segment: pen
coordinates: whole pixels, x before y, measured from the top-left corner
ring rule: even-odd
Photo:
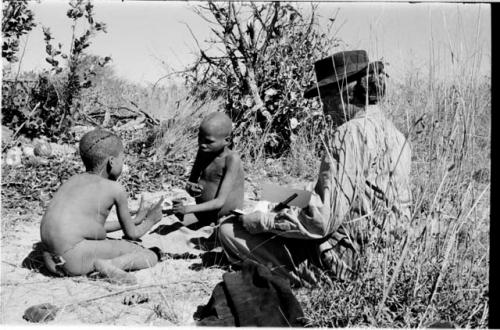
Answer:
[[[295,193],[282,202],[278,203],[274,209],[274,211],[279,211],[283,209],[288,207],[287,203],[288,204],[289,203],[297,197],[298,195],[299,194]]]

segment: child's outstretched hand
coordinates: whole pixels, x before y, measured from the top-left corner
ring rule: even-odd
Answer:
[[[147,213],[147,211],[144,206],[144,196],[145,195],[141,194],[139,206],[138,210],[136,211],[136,215],[134,219],[134,222],[136,225],[140,224],[146,215]]]
[[[174,201],[172,209],[173,214],[184,215],[188,213],[187,206],[182,203],[184,202],[180,201]]]
[[[188,181],[186,184],[186,190],[192,198],[193,197],[199,197],[201,194],[203,190],[203,187],[197,183],[191,182]]]
[[[149,219],[156,223],[162,220],[162,205],[165,197],[161,197],[160,200],[149,209],[146,214],[146,219]],[[141,202],[142,204],[142,200],[141,198]]]

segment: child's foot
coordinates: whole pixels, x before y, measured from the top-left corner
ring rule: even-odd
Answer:
[[[63,265],[61,264],[57,264],[53,257],[51,253],[47,251],[42,251],[42,256],[45,266],[50,273],[61,277],[65,276],[64,272],[58,267]]]
[[[123,270],[113,265],[110,261],[104,260],[95,260],[95,269],[100,273],[106,276],[106,278],[110,283],[117,284],[132,285],[137,284],[137,280],[135,276],[126,272]]]
[[[120,271],[124,273],[122,274],[113,274],[113,276],[107,276],[106,280],[113,284],[124,285],[135,285],[137,284],[137,280],[135,276],[124,271]]]

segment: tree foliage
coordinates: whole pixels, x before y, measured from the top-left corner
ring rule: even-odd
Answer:
[[[106,32],[106,24],[94,20],[94,7],[90,0],[72,0],[69,4],[70,8],[67,12],[67,17],[72,20],[72,29],[73,33],[69,53],[62,53],[62,44],[59,42],[56,48],[52,43],[53,38],[49,28],[44,27],[43,30],[47,56],[46,61],[52,66],[51,71],[58,75],[65,70],[60,66],[60,59],[65,60],[67,64],[64,81],[62,85],[61,92],[60,106],[62,111],[61,119],[58,130],[62,128],[66,120],[70,122],[78,108],[78,104],[74,104],[74,100],[77,100],[82,89],[90,87],[92,76],[96,75],[95,68],[98,66],[102,67],[108,63],[111,59],[110,57],[96,58],[94,65],[87,66],[85,70],[81,70],[83,61],[86,55],[85,51],[90,45],[91,38],[98,32]],[[75,29],[77,24],[84,17],[87,23],[87,28],[80,36],[76,35]],[[65,126],[69,126],[67,122]]]
[[[3,115],[2,124],[30,137],[39,135],[65,137],[75,118],[79,117],[79,110],[81,106],[78,101],[82,90],[90,87],[94,78],[112,58],[108,57],[103,58],[87,54],[86,50],[90,45],[92,37],[99,32],[105,32],[105,23],[94,21],[94,6],[90,0],[73,0],[68,3],[70,8],[67,12],[67,16],[72,22],[72,40],[68,51],[64,51],[61,43],[55,43],[49,27],[42,27],[45,42],[46,60],[51,66],[50,71],[41,73],[38,77],[28,82],[16,79],[12,81],[4,78],[6,85],[3,89],[5,96],[2,100]],[[77,24],[84,23],[86,27],[80,36],[75,30]]]
[[[208,95],[226,98],[226,111],[236,124],[235,131],[235,143],[243,148],[247,146],[253,148],[253,154],[265,153],[279,155],[286,151],[296,132],[306,125],[314,126],[318,124],[318,119],[322,116],[318,102],[304,99],[303,90],[314,80],[313,65],[314,61],[328,55],[340,42],[331,31],[336,18],[331,18],[328,25],[322,30],[319,25],[315,6],[311,6],[309,15],[304,15],[295,7],[290,4],[278,2],[260,4],[255,2],[239,4],[210,2],[205,6],[200,6],[196,12],[210,24],[213,38],[207,42],[212,46],[207,49],[200,49],[200,57],[185,75],[187,84],[201,97]],[[262,143],[257,145],[254,140],[257,136]]]
[[[34,15],[27,5],[28,1],[26,0],[3,0],[2,33],[3,40],[2,49],[2,57],[11,63],[18,61],[16,54],[19,50],[19,41],[20,37],[26,34],[33,29],[36,25],[34,22]]]

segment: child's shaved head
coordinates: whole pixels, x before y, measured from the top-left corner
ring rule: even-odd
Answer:
[[[110,156],[118,157],[123,150],[123,145],[120,137],[106,130],[100,129],[96,129],[85,134],[80,141],[80,145],[79,147],[82,160],[87,170],[92,170],[98,167]]]
[[[230,118],[225,114],[221,112],[214,112],[205,117],[202,122],[200,126],[200,130],[208,133],[208,132],[216,136],[224,138],[230,136],[232,129],[232,122]]]

